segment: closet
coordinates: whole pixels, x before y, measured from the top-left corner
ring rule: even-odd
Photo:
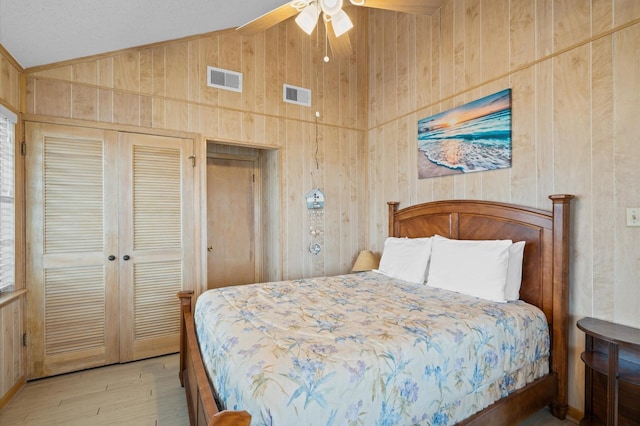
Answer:
[[[99,129],[28,122],[26,126],[26,152],[27,326],[28,379],[32,379],[92,367],[144,358],[178,351],[179,325],[179,305],[175,294],[181,289],[194,289],[197,216],[194,197],[195,177],[193,154],[193,140]]]

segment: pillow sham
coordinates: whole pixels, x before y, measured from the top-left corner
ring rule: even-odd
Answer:
[[[413,283],[424,283],[431,250],[432,238],[406,238],[388,237],[385,241],[383,251],[378,269],[378,271],[390,277]]]
[[[498,302],[506,302],[505,293],[509,260],[509,248],[513,242],[509,240],[459,240],[437,237],[432,240],[432,247],[427,285]]]

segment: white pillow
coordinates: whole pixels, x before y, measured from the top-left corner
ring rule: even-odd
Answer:
[[[505,289],[505,299],[508,301],[514,301],[519,299],[519,294],[522,278],[523,256],[524,253],[525,241],[520,241],[512,244],[509,249],[509,260],[507,276],[507,281]]]
[[[505,300],[510,301],[514,301],[519,300],[520,296],[519,295],[522,279],[523,256],[525,245],[525,241],[520,241],[512,244],[509,248],[509,259],[507,275],[507,280],[505,288]],[[444,239],[448,238],[439,235],[435,235],[435,238]],[[428,274],[426,279],[428,281]],[[428,273],[428,267],[427,269],[427,275]]]
[[[509,259],[509,248],[513,242],[509,240],[456,240],[437,237],[433,239],[428,280],[427,284],[431,286],[461,293],[498,302],[506,302],[505,291]]]
[[[432,238],[418,238],[414,239],[406,238],[388,237],[385,242],[379,266],[378,271],[388,276],[413,283],[423,283],[426,275],[426,271],[431,251]]]

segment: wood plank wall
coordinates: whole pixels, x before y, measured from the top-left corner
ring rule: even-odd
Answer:
[[[366,13],[360,8],[352,8],[349,12],[357,30],[350,33],[355,53],[350,57],[324,63],[324,30],[322,26],[310,37],[303,33],[292,20],[253,37],[241,37],[231,30],[26,70],[26,113],[40,120],[72,119],[74,123],[94,123],[133,126],[147,132],[167,130],[201,134],[203,140],[275,149],[279,155],[269,157],[269,167],[277,167],[281,182],[270,189],[281,231],[277,255],[269,254],[268,260],[281,263],[267,266],[270,277],[274,271],[285,279],[348,272],[359,250],[366,248],[367,198],[366,128],[367,124],[367,30]],[[313,187],[321,187],[326,195],[324,249],[317,257],[309,253],[309,221],[303,196]],[[243,72],[243,94],[206,87],[207,65]],[[312,108],[283,103],[282,98],[283,83],[309,88],[312,92]],[[319,114],[316,145],[316,110]]]
[[[22,344],[24,301],[24,292],[18,291],[14,296],[0,295],[0,409],[22,385],[25,379],[25,352]],[[18,114],[20,110],[21,100],[21,74],[23,70],[11,55],[0,44],[0,104]],[[16,196],[15,200],[18,207],[15,220],[16,226],[16,253],[24,253],[23,232],[19,231],[24,229],[23,213],[21,207],[23,203],[23,189],[24,164],[23,159],[20,155],[16,155]],[[24,259],[18,255],[16,262],[15,286],[17,290],[23,289],[24,283]],[[22,128],[19,122],[15,132],[16,141],[22,141]]]
[[[24,294],[21,294],[16,297],[8,297],[5,295],[0,295],[0,410],[9,400],[25,383],[25,356],[22,344],[22,337],[24,330],[22,321],[24,309],[24,302],[23,298]]]
[[[0,103],[17,113],[20,109],[21,100],[20,83],[20,77],[23,70],[11,55],[1,44],[0,46]]]
[[[573,325],[582,316],[593,316],[639,327],[640,273],[640,228],[627,228],[624,208],[640,206],[640,121],[637,114],[640,103],[640,2],[633,0],[448,0],[434,16],[427,18],[388,12],[370,12],[369,73],[369,153],[371,221],[368,234],[373,249],[381,251],[387,222],[385,200],[399,200],[403,206],[426,201],[453,198],[498,200],[549,209],[549,193],[575,193],[571,275],[570,407],[582,409],[584,368],[578,355],[584,348],[584,337]],[[512,125],[513,165],[511,169],[418,180],[417,175],[417,120],[496,92],[506,88],[512,88]]]

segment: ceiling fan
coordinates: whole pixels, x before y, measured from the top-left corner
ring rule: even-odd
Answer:
[[[293,0],[237,28],[240,33],[246,35],[252,35],[266,30],[296,15],[295,20],[299,27],[308,34],[312,34],[320,17],[324,23],[328,40],[334,55],[338,57],[349,57],[352,52],[351,44],[347,32],[353,27],[353,23],[343,9],[344,0]],[[358,6],[410,13],[430,15],[442,5],[443,0],[348,0],[354,6]]]

